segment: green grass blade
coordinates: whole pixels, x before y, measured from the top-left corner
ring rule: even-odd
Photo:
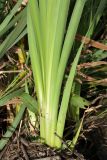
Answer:
[[[63,47],[61,57],[59,64],[59,66],[57,76],[56,84],[55,89],[55,93],[56,93],[54,98],[53,105],[53,112],[52,110],[53,115],[52,116],[54,125],[53,123],[52,126],[52,131],[54,134],[55,130],[56,125],[55,127],[55,125],[57,122],[58,105],[59,102],[60,92],[61,87],[64,74],[65,69],[66,67],[67,61],[69,57],[71,48],[72,48],[75,37],[76,32],[79,24],[83,9],[86,1],[85,0],[83,1],[77,0],[73,11],[69,25],[66,36],[65,38]],[[54,109],[55,107],[55,111]]]
[[[67,61],[69,57],[71,48],[72,48],[76,33],[80,20],[84,5],[85,5],[85,0],[83,1],[79,1],[77,0],[72,16],[71,15],[71,19],[67,32],[66,37],[65,39],[63,48],[61,57],[59,66],[58,73],[56,88],[56,93],[57,93],[55,97],[55,101],[58,98],[59,99],[60,90],[61,86],[64,73],[66,67]]]
[[[87,35],[88,37],[92,36],[92,34],[101,17],[105,8],[107,5],[107,0],[101,0],[99,4],[93,19],[92,18],[92,22],[90,24],[90,29],[89,27],[90,31],[89,35]]]
[[[27,25],[28,33],[29,49],[30,55],[32,67],[33,73],[36,89],[36,91],[38,99],[38,103],[40,111],[40,123],[41,137],[44,138],[45,138],[45,124],[44,120],[45,106],[43,104],[43,93],[44,95],[43,91],[44,87],[43,86],[43,81],[42,66],[40,56],[40,50],[38,50],[38,45],[37,38],[35,32],[36,32],[38,31],[34,29],[38,26],[35,26],[35,21],[32,20],[31,15],[32,5],[31,7],[28,3],[27,18]],[[34,1],[29,1],[32,2]]]
[[[37,115],[38,113],[38,105],[36,100],[27,93],[23,93],[23,94],[19,96],[19,97],[27,108],[31,111]]]
[[[34,27],[30,13],[30,8],[29,8],[30,6],[28,5],[28,10],[27,14],[28,14],[27,24],[28,28],[27,26],[28,31],[28,35],[29,45],[30,43],[29,48],[29,50],[31,54],[30,54],[32,66],[32,68],[34,72],[33,71],[35,83],[36,85],[37,95],[40,95],[38,96],[40,105],[41,105],[43,92],[43,82],[42,75],[41,62],[38,51],[35,35]]]
[[[22,10],[24,11],[22,11],[11,20],[8,24],[8,26],[7,24],[5,28],[4,26],[4,28],[0,33],[0,37],[4,34],[10,29],[14,26],[15,26],[15,23],[20,20],[23,15],[24,13],[25,15],[26,9],[26,8]]]
[[[49,126],[49,122],[53,121],[54,123],[53,117],[53,113],[52,108],[54,108],[54,110],[56,110],[55,106],[53,106],[53,98],[55,94],[56,90],[55,91],[56,80],[58,69],[59,62],[60,58],[61,52],[64,36],[67,19],[69,6],[70,1],[59,1],[57,12],[55,10],[55,15],[54,15],[55,20],[54,25],[51,26],[56,26],[51,30],[53,30],[52,33],[53,33],[52,38],[53,36],[53,42],[52,40],[49,42],[52,42],[51,47],[49,53],[51,53],[50,56],[50,61],[49,65],[50,67],[47,72],[50,73],[48,83],[47,82],[48,86],[47,87],[49,91],[48,91],[47,95],[48,99],[48,106],[50,110],[51,111],[47,110],[47,112],[49,114],[47,120],[48,123],[47,124],[49,128],[47,129],[49,130],[48,134],[50,134],[51,122],[50,124],[50,128]],[[51,136],[51,144],[54,143],[54,136],[55,135]],[[62,14],[60,14],[60,10],[62,9],[63,10]],[[50,120],[48,119],[50,116]],[[49,138],[49,135],[48,136]]]
[[[10,49],[10,45],[11,47],[13,43],[14,45],[14,42],[24,29],[26,25],[26,17],[25,19],[26,15],[26,11],[24,15],[23,13],[23,16],[20,20],[16,27],[15,28],[8,36],[3,42],[0,46],[0,58],[3,57],[3,56],[8,49],[9,47]]]
[[[71,150],[74,150],[75,146],[77,143],[81,130],[83,126],[83,124],[84,116],[81,120],[75,135],[73,138],[73,139],[70,144],[69,147],[70,145]]]
[[[15,131],[20,121],[21,120],[24,113],[26,107],[23,105],[21,105],[20,109],[13,122],[11,126],[7,129],[6,133],[5,133],[0,141],[0,151],[3,149],[11,137],[12,135]]]
[[[42,44],[43,44],[42,41],[41,32],[40,17],[40,13],[38,4],[37,0],[35,1],[31,0],[28,5],[29,13],[27,13],[32,15],[30,16],[32,23],[32,27],[34,31],[33,34],[35,35],[35,39],[37,51],[39,63],[41,65],[39,65],[41,72],[41,76],[42,80],[41,78],[42,82],[41,82],[42,84],[42,88],[44,88],[43,83],[44,85],[44,76],[43,78],[44,72],[44,63],[43,59],[44,55],[44,52]],[[31,16],[34,15],[36,16]]]
[[[0,32],[5,28],[15,14],[18,10],[18,9],[20,6],[22,2],[22,0],[18,0],[18,1],[14,7],[9,14],[10,15],[7,15],[3,22],[0,24]]]
[[[26,25],[24,29],[16,39],[14,42],[15,43],[13,43],[9,46],[10,47],[6,49],[8,50],[17,43],[27,34],[27,30]]]
[[[0,96],[0,106],[2,106],[6,105],[7,102],[12,99],[16,97],[18,97],[23,93],[24,89],[22,89],[24,88],[20,89],[16,91],[12,92],[8,94],[4,94],[1,98]]]
[[[72,65],[68,79],[66,83],[66,84],[63,95],[61,105],[59,112],[57,126],[56,134],[57,133],[59,137],[62,137],[63,136],[63,132],[65,124],[66,115],[67,113],[68,105],[70,97],[71,89],[73,85],[74,78],[76,73],[76,69],[80,56],[83,45],[83,43],[82,43],[79,49],[73,62]],[[61,146],[61,141],[56,135],[56,141],[55,139],[56,145],[57,146],[59,146],[57,147]]]

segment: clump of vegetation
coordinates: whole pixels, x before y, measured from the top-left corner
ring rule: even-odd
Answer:
[[[39,138],[40,142],[44,143],[51,147],[59,149],[68,147],[73,151],[78,141],[78,139],[83,128],[85,119],[88,113],[96,102],[92,102],[100,92],[99,86],[103,86],[104,90],[106,90],[106,56],[107,48],[104,34],[102,39],[98,43],[97,41],[102,35],[105,30],[104,28],[100,29],[99,27],[105,18],[105,7],[107,4],[106,0],[98,1],[77,0],[73,1],[67,0],[32,0],[28,1],[28,4],[23,7],[19,8],[21,6],[22,0],[20,0],[14,5],[11,0],[7,3],[3,3],[2,8],[5,12],[6,5],[10,6],[7,13],[3,15],[3,19],[0,25],[0,37],[1,41],[0,48],[0,58],[8,59],[9,63],[8,67],[4,67],[4,74],[11,74],[9,82],[6,85],[1,93],[0,102],[1,107],[8,104],[11,104],[15,113],[14,120],[12,122],[11,126],[0,140],[0,150],[2,150],[17,127],[25,112],[30,125],[30,135],[36,128],[39,132]],[[72,132],[68,125],[74,121]],[[10,71],[6,72],[10,67]],[[33,76],[34,80],[32,80],[32,72]],[[69,129],[65,129],[67,125]],[[26,34],[28,37],[28,43],[27,40]],[[14,50],[10,50],[11,47]],[[17,64],[13,63],[17,61]],[[106,21],[104,25],[105,27]],[[14,100],[14,104],[12,100]]]

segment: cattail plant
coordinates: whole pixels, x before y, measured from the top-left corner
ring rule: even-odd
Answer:
[[[80,54],[80,49],[77,54],[72,65],[68,79],[64,88],[63,95],[60,103],[60,96],[61,88],[64,76],[64,74],[67,63],[74,41],[80,20],[86,1],[87,0],[76,0],[75,3],[73,1],[74,6],[69,23],[68,22],[68,15],[70,4],[70,0],[38,0],[31,0],[28,2],[27,17],[27,27],[28,31],[29,49],[30,54],[33,73],[34,78],[37,97],[39,107],[40,119],[40,135],[44,142],[52,147],[57,147],[57,148],[61,147],[61,139],[63,136],[64,127],[65,123],[67,110],[74,78],[76,71],[76,66],[77,66]]]
[[[36,93],[37,102],[31,97],[27,94],[22,93],[21,96],[16,90],[16,96],[21,97],[23,102],[23,108],[21,107],[12,125],[16,129],[17,126],[23,114],[26,107],[36,114],[39,112],[40,122],[40,133],[41,141],[52,147],[60,148],[62,144],[62,141],[65,124],[69,103],[73,104],[71,111],[73,108],[73,106],[78,105],[75,101],[76,99],[80,99],[79,95],[75,95],[71,97],[72,90],[75,90],[74,80],[76,73],[76,68],[79,61],[81,52],[85,39],[82,44],[76,45],[75,37],[78,29],[84,36],[91,37],[96,25],[101,17],[103,13],[104,6],[107,4],[107,0],[97,0],[98,4],[91,0],[91,2],[84,0],[29,0],[26,8],[16,16],[12,19],[13,15],[16,13],[14,9],[12,11],[5,20],[0,27],[0,35],[4,35],[2,34],[9,29],[17,22],[18,22],[16,27],[7,37],[3,43],[0,47],[0,57],[2,57],[7,50],[13,45],[17,42],[28,32],[29,51],[31,62],[34,80]],[[63,83],[65,72],[70,54],[71,54],[73,58],[71,61],[72,63],[66,82]],[[13,132],[7,131],[4,136],[9,138],[7,139],[0,139],[0,150],[4,147],[7,142],[12,135]],[[84,12],[87,8],[88,4],[91,4],[89,24],[84,22],[85,16],[82,16]],[[5,96],[0,99],[0,106],[4,105],[5,99],[7,103],[7,101],[10,97],[15,96],[14,92],[10,93],[9,91],[10,95]],[[75,145],[78,138],[82,124],[82,120],[76,134],[72,141]],[[22,2],[23,1],[19,0],[16,5],[17,9]],[[97,4],[97,8],[96,11],[92,8],[93,4]],[[27,31],[26,28],[26,11],[27,13]],[[72,55],[72,50],[76,52]],[[3,27],[7,25],[9,23],[8,27]],[[79,87],[79,94],[80,92],[80,85]],[[10,37],[12,38],[10,42]],[[85,29],[82,27],[85,26]],[[81,18],[84,17],[84,19]]]

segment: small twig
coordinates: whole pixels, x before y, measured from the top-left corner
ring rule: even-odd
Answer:
[[[9,73],[7,74],[14,73],[19,73],[24,71],[22,70],[11,70],[7,71],[0,71],[0,74],[4,74]]]
[[[92,81],[95,81],[96,79],[83,73],[79,71],[77,71],[78,75],[85,79],[85,81],[90,81],[88,82]]]
[[[18,84],[19,85],[21,85],[24,81],[30,77],[31,77],[32,73],[32,71],[30,71]]]
[[[20,137],[20,141],[24,146],[28,147],[29,145],[28,141],[22,137]]]
[[[22,121],[21,119],[20,124],[18,134],[18,138],[19,140],[21,129],[22,125]]]
[[[27,154],[23,145],[21,143],[21,148],[24,156],[25,158],[25,160],[29,160],[29,158]]]
[[[98,84],[106,86],[107,84],[107,78],[105,78],[103,79],[94,81],[95,84],[100,85]]]
[[[10,62],[14,65],[17,61],[11,57],[10,56],[8,53],[7,55],[9,62]],[[8,50],[8,52],[9,52],[9,51]]]
[[[98,109],[102,107],[102,105],[97,105],[99,106],[88,108],[90,109],[86,109],[85,113],[89,113],[95,111],[93,112],[97,112],[96,108],[97,109]]]
[[[107,94],[103,95],[100,95],[91,102],[92,105],[96,103],[98,100],[103,100],[101,99],[107,98]]]
[[[33,159],[36,160],[60,160],[62,159],[58,156],[50,156],[52,157],[48,157],[39,159]]]
[[[96,103],[96,102],[102,98],[102,95],[99,96],[92,101],[91,103],[92,105]]]
[[[4,155],[8,148],[11,143],[10,140],[5,147],[1,152],[0,155],[0,159],[2,159],[3,155]]]
[[[39,130],[35,127],[33,125],[30,121],[30,118],[29,121],[29,126],[30,124],[33,129],[34,134],[38,136],[39,134]],[[38,121],[37,120],[37,122],[38,122]]]
[[[33,160],[60,160],[62,159],[58,156],[52,156],[51,157],[41,158],[37,159],[37,158]]]
[[[20,135],[22,123],[22,119],[20,123],[19,129],[20,130],[16,131],[16,136],[14,140],[14,143],[16,140],[18,147],[19,150],[20,146],[19,148],[20,144],[20,137],[19,139]]]
[[[0,64],[0,69],[4,68],[6,66],[6,62],[2,63],[4,64]]]

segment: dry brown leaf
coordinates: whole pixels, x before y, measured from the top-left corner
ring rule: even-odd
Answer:
[[[80,70],[83,68],[87,68],[94,67],[101,65],[106,65],[107,63],[107,62],[103,61],[96,61],[98,62],[93,62],[83,63],[77,66],[77,69]]]
[[[107,45],[104,44],[99,42],[86,37],[79,34],[77,34],[75,39],[79,41],[83,42],[87,45],[97,48],[102,50],[106,50],[107,52]]]

